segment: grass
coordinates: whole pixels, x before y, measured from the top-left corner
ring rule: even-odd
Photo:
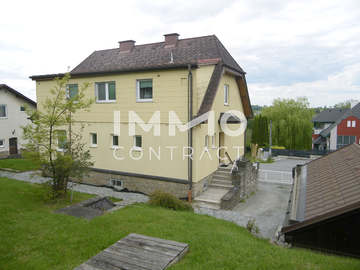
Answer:
[[[40,165],[37,163],[33,161],[26,159],[0,159],[0,168],[7,169],[9,169],[23,172],[26,171],[36,170],[40,169]]]
[[[72,269],[130,233],[138,233],[187,243],[191,246],[189,251],[181,261],[174,265],[171,269],[302,269],[360,269],[360,261],[355,259],[331,256],[300,249],[286,249],[271,244],[266,240],[255,238],[247,230],[232,223],[205,216],[199,215],[186,211],[175,211],[142,204],[133,205],[88,221],[84,219],[53,213],[54,208],[63,207],[67,203],[61,202],[54,204],[44,203],[41,186],[0,178],[0,269],[4,270],[9,269],[53,269]],[[88,195],[75,193],[75,202],[88,198]]]

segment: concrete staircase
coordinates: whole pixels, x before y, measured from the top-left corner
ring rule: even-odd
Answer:
[[[220,209],[221,205],[221,199],[234,187],[232,183],[231,176],[231,166],[226,167],[219,167],[215,173],[214,173],[206,191],[205,191],[197,197],[194,198],[194,206],[215,209]]]

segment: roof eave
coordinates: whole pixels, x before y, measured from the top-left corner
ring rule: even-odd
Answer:
[[[73,78],[86,77],[97,76],[108,75],[125,73],[138,72],[156,70],[178,69],[186,68],[187,69],[189,65],[190,64],[192,68],[197,68],[198,66],[197,64],[193,63],[189,63],[187,64],[173,64],[157,66],[144,67],[138,68],[128,69],[114,70],[106,71],[92,72],[88,72],[70,73],[71,77]],[[57,73],[59,74],[54,74],[38,75],[30,76],[29,78],[36,81],[47,80],[53,79],[57,77],[62,77],[66,74],[64,73]]]

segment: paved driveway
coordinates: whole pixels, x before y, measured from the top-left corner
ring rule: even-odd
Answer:
[[[278,228],[283,224],[288,204],[291,189],[291,185],[287,184],[280,184],[273,182],[259,181],[256,193],[244,202],[239,204],[232,211],[224,210],[215,210],[202,208],[196,209],[196,212],[213,216],[222,219],[228,220],[245,227],[249,219],[255,219],[255,223],[259,228],[261,237],[273,239]],[[310,160],[280,159],[270,164],[260,164],[260,170],[278,171],[287,173],[291,173],[292,167],[298,164],[304,164]]]

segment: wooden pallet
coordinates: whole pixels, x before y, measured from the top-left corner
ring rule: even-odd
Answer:
[[[93,257],[86,262],[74,269],[75,270],[136,270],[161,270],[167,268],[181,259],[188,250],[188,244],[141,235],[132,233]]]

